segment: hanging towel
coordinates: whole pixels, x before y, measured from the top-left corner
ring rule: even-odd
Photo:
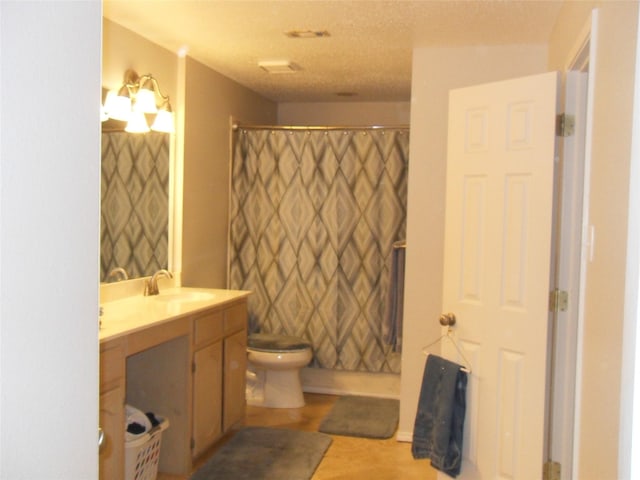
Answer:
[[[404,295],[405,257],[405,242],[394,242],[392,251],[391,274],[389,285],[387,312],[382,325],[382,331],[384,342],[388,345],[392,346],[394,352],[402,352],[402,346],[403,301]]]
[[[466,406],[466,396],[467,374],[461,370],[461,366],[436,355],[428,355],[425,366],[417,412],[414,425],[412,452],[414,458],[430,458],[433,467],[453,477],[457,476],[460,472],[462,461],[462,449],[463,429]]]

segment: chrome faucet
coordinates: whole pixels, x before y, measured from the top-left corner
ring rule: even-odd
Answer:
[[[146,280],[145,284],[145,288],[144,295],[146,296],[159,295],[158,282],[158,278],[162,277],[166,277],[172,279],[173,275],[168,271],[164,269],[161,269],[154,273],[150,278]]]

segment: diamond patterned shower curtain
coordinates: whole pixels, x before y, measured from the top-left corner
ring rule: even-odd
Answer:
[[[230,288],[254,291],[249,298],[249,328],[251,332],[261,331],[303,337],[312,344],[314,353],[313,367],[341,370],[400,373],[400,359],[382,339],[381,326],[386,312],[393,242],[405,238],[409,133],[405,129],[325,130],[256,130],[248,129],[235,132],[232,172],[230,224]]]

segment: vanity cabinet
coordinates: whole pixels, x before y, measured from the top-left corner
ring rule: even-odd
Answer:
[[[169,424],[162,437],[158,472],[186,479],[190,475],[196,458],[202,456],[233,426],[245,418],[246,339],[247,335],[247,292],[226,290],[197,290],[198,295],[210,295],[211,300],[192,300],[194,295],[190,289],[179,288],[176,293],[190,300],[172,305],[171,300],[141,298],[132,298],[106,305],[100,336],[100,425],[106,436],[100,451],[100,480],[120,479],[124,477],[125,451],[125,403],[167,418]]]
[[[122,477],[122,467],[124,463],[124,428],[125,374],[124,351],[121,341],[101,344],[100,353],[100,383],[99,412],[99,425],[103,432],[104,438],[99,451],[99,474],[101,479],[113,479]]]

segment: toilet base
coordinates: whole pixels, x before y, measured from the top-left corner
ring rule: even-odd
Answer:
[[[299,408],[305,405],[304,395],[303,395],[299,369],[287,370],[271,370],[255,369],[256,376],[256,380],[255,384],[247,388],[247,405],[271,408]]]
[[[263,406],[274,408],[299,408],[305,406],[304,396],[303,396],[299,370],[267,370],[264,392]]]

